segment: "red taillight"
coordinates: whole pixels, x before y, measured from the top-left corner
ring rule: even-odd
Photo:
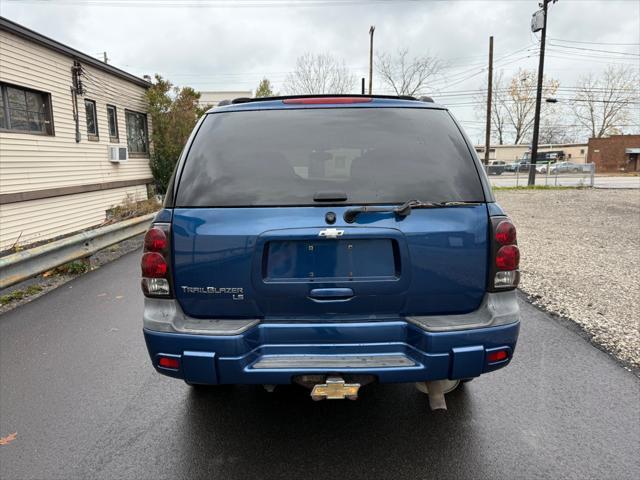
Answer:
[[[495,230],[495,237],[497,242],[502,245],[510,245],[516,243],[516,228],[509,220],[505,220],[500,222],[497,226]]]
[[[502,361],[507,359],[509,355],[507,354],[509,353],[505,350],[499,350],[495,351],[489,352],[487,354],[487,361],[488,363],[492,363]]]
[[[516,270],[519,265],[519,258],[520,256],[518,247],[514,245],[508,245],[500,248],[496,255],[496,267],[500,270]]]
[[[160,278],[166,275],[168,268],[167,263],[162,255],[156,252],[148,252],[143,254],[141,265],[143,277],[152,278]]]
[[[141,284],[144,295],[148,297],[172,297],[172,290],[170,280],[170,225],[165,223],[157,223],[152,225],[145,235],[144,242],[144,252],[141,260],[142,276]]]
[[[146,251],[158,252],[166,249],[168,244],[167,238],[165,232],[159,228],[153,227],[148,230],[145,236],[144,241],[144,247]]]
[[[365,103],[371,102],[373,98],[367,97],[311,97],[307,98],[294,98],[282,100],[284,104],[342,104]]]
[[[177,358],[169,357],[161,357],[159,360],[159,366],[161,367],[174,369],[178,369],[179,367],[179,361]]]
[[[512,222],[506,217],[495,217],[491,219],[493,235],[491,243],[493,261],[493,265],[490,272],[490,278],[489,291],[495,292],[509,289],[513,289],[518,286],[520,275],[518,268],[519,267],[520,253],[517,245],[517,240],[516,229]]]

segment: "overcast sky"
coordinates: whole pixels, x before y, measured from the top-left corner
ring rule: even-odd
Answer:
[[[480,89],[485,78],[489,36],[494,35],[496,68],[509,75],[521,68],[537,68],[538,39],[530,30],[531,14],[538,9],[537,0],[453,1],[269,0],[226,1],[222,0],[0,0],[1,15],[97,58],[105,50],[112,64],[138,75],[159,73],[180,85],[189,85],[198,90],[253,90],[263,76],[269,78],[279,90],[298,57],[306,52],[328,52],[343,59],[358,79],[368,74],[368,26],[375,25],[375,50],[393,52],[407,47],[412,55],[436,55],[449,64],[449,68],[433,85],[432,95],[441,103],[449,105],[475,142],[482,136],[482,121],[475,111],[471,90]],[[591,72],[598,73],[612,62],[640,68],[640,0],[560,0],[550,7],[548,33],[550,39],[545,74],[559,80],[562,87],[574,87],[579,77]],[[390,93],[378,82],[374,82],[374,93]]]

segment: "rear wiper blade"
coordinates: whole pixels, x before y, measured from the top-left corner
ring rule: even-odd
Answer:
[[[346,210],[343,217],[346,223],[353,223],[358,215],[361,213],[376,212],[386,212],[393,213],[400,217],[405,217],[410,215],[412,209],[417,208],[440,208],[464,206],[477,205],[480,203],[476,202],[452,201],[446,202],[426,202],[413,199],[415,200],[410,200],[399,206],[395,207],[385,207],[365,206],[353,208]]]

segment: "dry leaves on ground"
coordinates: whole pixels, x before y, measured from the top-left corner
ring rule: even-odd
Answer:
[[[0,437],[0,445],[6,445],[15,440],[17,436],[17,432],[15,432],[13,433],[8,435],[4,437]]]

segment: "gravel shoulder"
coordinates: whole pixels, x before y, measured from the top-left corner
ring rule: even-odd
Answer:
[[[594,343],[613,355],[636,372],[640,371],[640,313],[638,305],[640,301],[640,191],[636,190],[514,190],[496,191],[497,201],[512,218],[518,229],[518,241],[521,251],[521,290],[530,296],[532,303],[579,325]]]

